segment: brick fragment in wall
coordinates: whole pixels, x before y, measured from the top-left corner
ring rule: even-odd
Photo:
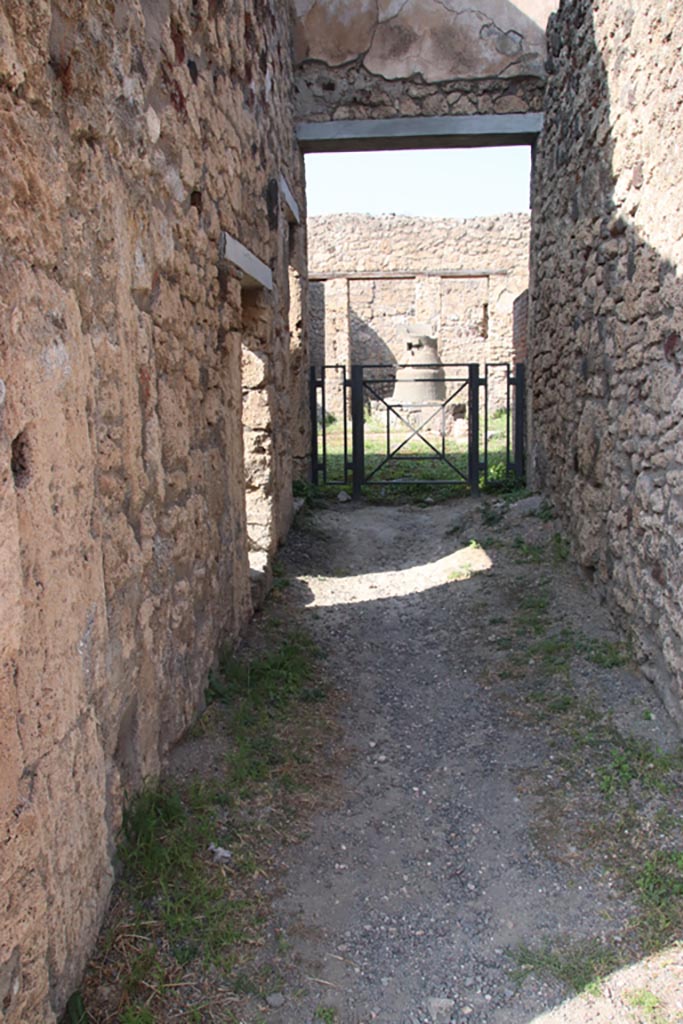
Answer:
[[[683,167],[672,155],[683,143],[683,81],[678,72],[683,44],[683,27],[667,0],[648,0],[640,6],[572,0],[550,21],[552,68],[547,87],[545,127],[537,147],[533,191],[529,343],[529,374],[535,480],[548,491],[563,516],[578,555],[633,640],[637,655],[674,717],[683,726],[683,615],[680,598],[683,576],[680,499],[683,476],[683,375],[678,355],[683,323],[683,290],[679,269],[683,263]]]

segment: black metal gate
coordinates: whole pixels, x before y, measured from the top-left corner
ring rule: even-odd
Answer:
[[[362,486],[414,485],[424,484],[466,489],[471,494],[478,494],[481,483],[522,483],[524,476],[525,364],[486,363],[482,371],[478,363],[438,365],[443,371],[445,399],[411,403],[393,400],[397,371],[401,369],[403,382],[424,383],[435,366],[353,365],[349,374],[345,365],[328,365],[310,370],[310,407],[312,428],[311,477],[313,484],[351,485],[354,498],[360,496]]]

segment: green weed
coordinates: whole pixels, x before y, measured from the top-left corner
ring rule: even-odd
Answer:
[[[555,563],[562,563],[567,561],[570,553],[570,543],[568,539],[558,532],[553,535],[551,542],[551,550],[552,558]]]
[[[613,641],[581,638],[578,641],[578,651],[588,660],[599,667],[606,668],[620,667],[628,663],[631,659],[630,651],[622,644]]]
[[[549,594],[544,589],[535,592],[526,594],[520,599],[516,619],[516,629],[518,635],[524,635],[530,632],[540,636],[547,628],[547,612],[550,601]]]
[[[671,850],[656,850],[645,863],[634,881],[644,903],[649,906],[653,906],[666,910],[670,908],[670,902],[683,898],[683,851]]]
[[[273,576],[273,589],[276,591],[280,591],[287,588],[290,584],[290,582],[284,567],[279,561],[275,561],[272,568]]]
[[[494,443],[489,442],[488,463],[488,472],[480,475],[480,489],[486,493],[500,494],[505,501],[512,502],[520,499],[528,494],[527,490],[514,475],[508,465],[504,445],[504,434],[499,434],[496,438],[492,439]]]
[[[559,633],[545,637],[531,644],[528,649],[529,654],[545,673],[550,675],[559,674],[567,675],[571,661],[576,651],[574,640],[569,630],[564,630]]]
[[[140,912],[147,920],[156,919],[163,928],[177,961],[182,964],[198,958],[215,966],[224,966],[230,961],[232,948],[245,937],[252,923],[250,909],[243,901],[231,899],[223,882],[223,875],[207,860],[206,851],[210,842],[227,842],[217,821],[215,807],[203,794],[182,793],[166,784],[145,790],[134,799],[125,814],[120,855],[124,868],[124,882]],[[155,948],[150,945],[139,954],[130,971],[129,984],[133,992],[139,982],[154,973],[156,960]]]
[[[132,1005],[125,1008],[122,1013],[120,1019],[120,1024],[155,1024],[155,1018],[150,1008],[145,1006],[136,1006]]]
[[[535,513],[537,518],[544,522],[548,522],[555,518],[555,511],[551,502],[546,498],[544,498],[540,507]]]
[[[472,573],[471,567],[464,564],[460,567],[452,570],[448,573],[447,578],[450,581],[460,581],[468,579]]]
[[[620,789],[627,789],[633,781],[637,780],[646,789],[652,789],[665,793],[671,784],[672,773],[683,768],[683,756],[678,752],[669,754],[656,749],[646,741],[623,736],[611,726],[604,726],[603,731],[604,739],[609,742],[609,761],[598,769],[599,788],[605,796],[611,797]]]
[[[629,759],[625,751],[621,750],[613,750],[610,764],[600,769],[598,773],[600,791],[607,796],[611,796],[617,788],[625,788],[638,776],[635,767]]]
[[[171,843],[170,836],[177,836],[179,829],[186,820],[186,811],[178,790],[155,785],[140,792],[125,810],[123,820],[123,840],[119,853],[129,875],[135,876],[142,896],[147,896],[156,887],[156,879],[163,877],[171,865],[175,867],[181,854],[176,842]],[[191,844],[190,855],[195,850]]]
[[[86,1011],[81,992],[77,992],[72,995],[68,1001],[64,1014],[61,1019],[60,1024],[89,1024],[90,1019]]]
[[[225,777],[212,786],[194,784],[184,788],[165,783],[149,787],[136,796],[124,813],[120,857],[124,867],[124,882],[146,918],[155,918],[162,926],[177,962],[182,964],[197,959],[222,967],[230,966],[235,946],[246,938],[255,923],[255,907],[245,900],[232,898],[221,871],[207,857],[208,844],[229,845],[233,839],[219,811],[249,785],[268,779],[287,761],[287,745],[278,737],[276,725],[295,701],[322,699],[325,691],[314,681],[315,646],[302,634],[291,634],[275,649],[247,663],[226,652],[210,679],[208,697],[230,705],[231,740]],[[131,969],[129,981],[133,991],[140,980],[155,972],[154,946],[143,950]],[[235,856],[234,871],[249,876],[257,869],[251,855],[244,853]]]
[[[316,1008],[314,1016],[316,1020],[321,1022],[321,1024],[334,1024],[336,1017],[336,1012],[333,1007],[325,1006],[320,1006]]]
[[[276,650],[251,661],[243,661],[228,653],[220,661],[218,671],[211,675],[207,695],[207,700],[218,700],[230,708],[232,741],[230,752],[228,778],[240,794],[245,795],[252,784],[265,781],[281,770],[285,774],[284,766],[290,753],[286,744],[277,733],[276,723],[286,715],[294,703],[313,703],[325,699],[326,691],[316,678],[315,670],[316,648],[304,634],[293,633],[288,636]]]
[[[666,1017],[659,1012],[662,1005],[661,1000],[652,991],[645,989],[640,989],[625,995],[625,999],[628,1004],[635,1009],[639,1010],[641,1015],[651,1024],[666,1024]]]
[[[311,687],[317,650],[314,644],[304,634],[292,633],[276,651],[265,654],[262,658],[244,662],[228,651],[220,658],[218,671],[210,675],[207,699],[220,701],[237,710],[248,723],[257,712],[265,709],[282,711],[295,700],[304,698]]]
[[[580,656],[601,668],[612,668],[624,666],[630,659],[630,653],[622,644],[607,640],[589,639],[566,628],[557,633],[546,636],[532,643],[524,653],[536,661],[544,672],[551,674],[568,672],[573,657]],[[519,604],[519,611],[516,618],[518,635],[522,635],[529,630],[541,636],[547,624],[546,612],[548,601],[543,591],[535,595],[526,596]]]
[[[566,942],[553,946],[547,945],[536,949],[526,946],[521,946],[509,952],[517,965],[512,974],[516,982],[521,982],[531,973],[554,978],[571,991],[577,993],[598,991],[602,979],[619,965],[619,955],[613,948],[597,940],[590,940],[577,943]]]
[[[513,540],[512,545],[517,561],[521,562],[539,564],[544,560],[545,556],[544,546],[526,542],[522,537],[518,536]]]
[[[549,710],[555,713],[565,713],[575,708],[577,701],[575,696],[568,693],[564,693],[552,698],[547,701],[547,706]]]
[[[683,853],[679,850],[657,849],[652,851],[635,875],[626,879],[634,885],[641,904],[641,911],[637,924],[637,931],[641,948],[648,954],[679,938],[683,924]]]

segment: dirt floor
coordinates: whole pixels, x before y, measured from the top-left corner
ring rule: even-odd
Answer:
[[[431,505],[382,507],[332,502],[303,513],[281,556],[280,614],[310,633],[321,650],[320,670],[334,689],[339,731],[317,749],[315,766],[329,797],[320,805],[301,803],[298,840],[277,847],[278,867],[268,893],[267,939],[255,953],[254,972],[275,963],[270,983],[232,1005],[231,1016],[208,1019],[289,1024],[548,1024],[588,1022],[683,1023],[683,949],[676,942],[683,899],[683,769],[676,732],[653,690],[630,664],[628,646],[575,566],[552,511],[536,497],[514,502],[489,498]],[[175,763],[202,771],[202,739],[195,736],[175,756]]]
[[[571,785],[553,765],[562,754],[562,694],[609,712],[620,730],[671,748],[677,736],[649,685],[624,666],[600,668],[571,649],[592,640],[617,649],[620,641],[595,596],[568,560],[555,523],[527,513],[540,507],[534,500],[517,505],[464,503],[429,507],[364,508],[347,505],[315,512],[311,530],[294,534],[285,555],[295,594],[306,609],[305,624],[325,650],[327,672],[344,695],[343,732],[355,755],[343,781],[345,796],[339,809],[316,818],[309,838],[294,851],[275,917],[301,960],[303,974],[320,979],[268,1017],[280,1024],[304,1024],[323,1006],[335,1009],[339,1021],[408,1024],[432,1020],[520,1024],[563,1002],[566,992],[559,983],[531,976],[521,985],[511,978],[510,949],[614,936],[631,918],[620,887],[577,834],[584,826],[582,803],[595,810],[590,792],[562,793],[561,821],[554,818],[553,787]],[[666,969],[614,983],[601,1000],[578,999],[576,1007],[555,1011],[548,1020],[638,1020],[638,1011],[620,999],[622,992],[650,990],[683,1020],[683,953],[673,950],[666,958]],[[525,645],[559,627],[573,633],[558,672],[542,663],[544,650],[526,657]],[[537,631],[529,621],[540,604],[548,618]],[[543,687],[558,701],[559,711],[546,710]],[[589,762],[590,746],[575,755]]]

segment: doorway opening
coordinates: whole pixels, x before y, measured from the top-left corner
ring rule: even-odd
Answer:
[[[437,149],[309,154],[306,159],[308,211],[310,372],[312,428],[311,479],[371,496],[370,487],[392,497],[400,485],[438,484],[441,498],[463,490],[518,485],[523,477],[523,369],[527,308],[531,150],[528,144],[501,148]],[[362,367],[363,409],[356,412],[355,434],[363,417],[363,461],[351,441],[353,434],[352,367]],[[434,376],[442,380],[443,395],[435,393]]]

